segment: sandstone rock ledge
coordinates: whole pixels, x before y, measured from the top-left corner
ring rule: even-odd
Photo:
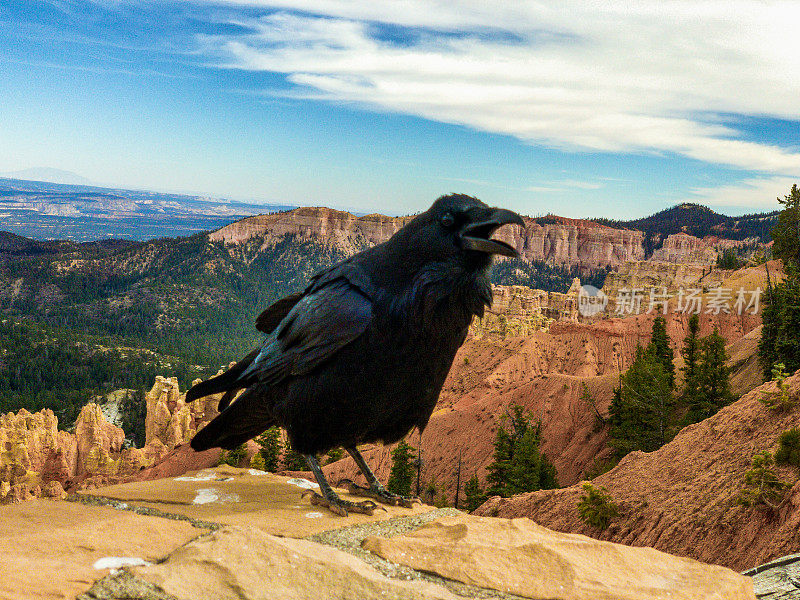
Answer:
[[[71,498],[79,502],[39,500],[0,508],[0,552],[5,557],[0,566],[0,598],[54,598],[154,600],[255,599],[361,599],[455,600],[463,598],[630,599],[754,600],[751,580],[728,570],[644,548],[630,548],[575,535],[555,533],[524,519],[507,520],[458,514],[451,509],[389,507],[371,517],[359,514],[343,519],[312,506],[299,495],[311,482],[225,466],[161,480],[135,482],[87,491]]]

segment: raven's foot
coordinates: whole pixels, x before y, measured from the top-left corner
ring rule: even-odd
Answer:
[[[372,516],[376,509],[386,510],[371,501],[353,502],[343,500],[334,494],[329,499],[317,493],[308,491],[301,496],[311,495],[311,505],[327,507],[331,512],[344,517],[348,516],[348,512],[363,514]]]
[[[346,479],[339,482],[339,485],[346,482],[349,493],[353,495],[373,498],[385,504],[396,506],[397,505],[412,509],[415,503],[422,504],[421,499],[414,497],[406,497],[389,491],[383,486],[379,484],[368,487],[359,486],[351,480]]]

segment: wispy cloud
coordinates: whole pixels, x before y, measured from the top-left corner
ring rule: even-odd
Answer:
[[[352,103],[513,136],[526,142],[576,151],[673,153],[704,162],[781,175],[800,175],[800,153],[779,146],[750,141],[730,123],[723,124],[712,115],[725,113],[800,120],[800,41],[793,27],[800,19],[798,3],[737,0],[721,6],[718,2],[673,0],[610,5],[569,0],[557,5],[529,2],[501,4],[468,0],[456,3],[442,0],[375,0],[365,3],[340,0],[278,1],[253,0],[215,3],[282,8],[260,18],[244,17],[236,22],[253,33],[200,37],[205,52],[227,67],[283,73],[304,97]],[[375,23],[408,29],[405,43],[384,39],[375,33]],[[411,35],[422,27],[427,35]]]
[[[685,201],[715,206],[750,207],[757,209],[775,210],[779,208],[776,198],[782,198],[788,194],[793,184],[797,183],[796,178],[784,177],[759,177],[745,180],[729,186],[700,188],[694,189]]]

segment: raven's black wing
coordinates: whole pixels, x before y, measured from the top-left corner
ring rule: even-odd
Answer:
[[[372,320],[372,302],[363,292],[344,277],[312,284],[311,291],[303,296],[267,339],[259,352],[235,383],[237,389],[247,387],[246,391],[193,437],[191,444],[194,449],[201,450],[217,446],[229,448],[238,445],[274,424],[269,404],[264,398],[269,387],[294,376],[301,376],[324,364],[340,350],[359,337],[367,328]]]
[[[237,382],[243,371],[247,369],[258,355],[262,348],[256,348],[222,374],[216,376],[197,384],[187,391],[185,402],[191,402],[195,399],[222,392],[226,392],[219,402],[217,409],[221,411],[226,408],[236,394],[241,388]],[[261,331],[268,334],[274,330],[303,296],[302,292],[284,297],[271,305],[260,314],[256,321],[256,327]]]
[[[299,292],[285,297],[275,302],[262,312],[256,319],[256,327],[258,330],[268,334],[274,330],[303,296],[304,292]]]
[[[265,342],[260,352],[238,379],[246,385],[256,382],[274,384],[288,377],[306,374],[332,357],[342,348],[361,335],[372,321],[372,301],[346,278],[340,277],[335,279],[315,283],[297,303]]]

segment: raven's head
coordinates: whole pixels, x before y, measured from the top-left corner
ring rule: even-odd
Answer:
[[[519,215],[509,210],[490,207],[476,198],[460,194],[452,194],[438,198],[428,211],[419,215],[405,227],[402,236],[414,250],[415,255],[424,262],[435,260],[463,259],[477,267],[490,264],[490,256],[496,254],[513,257],[519,256],[515,248],[504,242],[491,237],[496,230],[505,224],[515,224],[524,227],[524,222]]]

